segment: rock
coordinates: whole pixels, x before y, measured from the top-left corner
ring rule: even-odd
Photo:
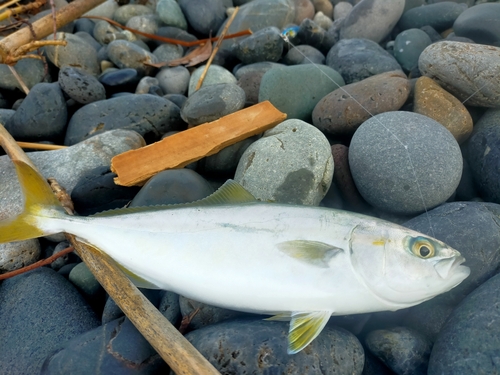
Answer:
[[[33,88],[37,84],[43,82],[45,77],[44,64],[41,60],[30,58],[26,58],[19,61],[13,66],[15,70],[29,89]],[[0,64],[0,75],[2,78],[0,81],[0,89],[12,90],[17,89],[22,90],[19,80],[14,76],[8,65],[4,64]]]
[[[231,83],[223,83],[221,84],[216,84],[201,88],[189,96],[181,110],[181,118],[190,125],[194,126],[209,122],[214,121],[222,117],[235,112],[243,108],[245,104],[245,91],[235,84]]]
[[[283,58],[283,63],[290,65],[305,64],[309,64],[324,65],[325,61],[325,56],[317,49],[311,46],[307,45],[299,45],[289,50],[289,51]]]
[[[258,103],[258,98],[260,87],[261,82],[264,72],[252,71],[248,71],[250,72],[244,74],[239,78],[237,83],[239,87],[241,87],[245,93],[245,107],[247,107]]]
[[[88,72],[89,74],[96,75],[100,73],[100,69],[98,64],[97,53],[93,46],[77,36],[69,33],[64,33],[58,32],[56,35],[57,40],[63,40],[67,42],[67,46],[51,45],[45,46],[44,49],[50,61],[59,68],[67,66],[79,68]]]
[[[153,67],[144,64],[145,62],[152,63],[158,63],[156,56],[147,51],[136,44],[126,40],[114,40],[108,44],[107,51],[110,60],[121,69],[128,68],[136,69],[140,75],[148,75],[153,71]]]
[[[58,349],[71,339],[98,326],[99,322],[94,314],[74,287],[61,276],[51,269],[44,267],[4,281],[0,285],[0,330],[3,334],[0,343],[0,360],[3,375],[24,374],[39,374],[44,360],[49,354]]]
[[[443,89],[431,79],[427,77],[420,77],[415,84],[414,94],[413,111],[431,118],[437,121],[450,131],[459,144],[463,143],[471,134],[473,127],[473,122],[469,113],[463,104],[456,98]]]
[[[328,0],[312,0],[315,10],[317,13],[321,12],[327,17],[331,19],[333,16],[333,7],[332,3]]]
[[[277,372],[281,373],[306,374],[321,374],[327,371],[332,373],[347,374],[361,374],[364,361],[363,349],[356,337],[344,330],[327,325],[318,337],[307,347],[302,351],[294,355],[287,355],[287,345],[288,323],[257,320],[234,320],[214,325],[188,333],[186,337],[221,373],[232,374],[265,374]]]
[[[183,105],[187,99],[188,98],[181,94],[167,94],[163,96],[165,99],[169,100],[175,104],[180,108],[182,108]]]
[[[56,83],[39,83],[33,87],[13,116],[8,121],[5,125],[6,128],[15,139],[29,141],[38,141],[42,140],[57,141],[64,135],[67,119],[67,109],[65,100],[61,91],[60,86]]]
[[[136,207],[156,205],[163,205],[185,203],[196,201],[205,198],[214,192],[209,183],[201,176],[197,173],[189,169],[174,169],[161,172],[157,174],[146,183],[132,201],[129,207]]]
[[[487,4],[479,4],[463,11],[454,22],[453,29],[457,36],[470,38],[477,43],[485,44],[500,47],[500,3],[489,3]]]
[[[117,22],[125,26],[129,20],[134,16],[149,15],[153,14],[155,12],[151,8],[144,5],[138,4],[125,4],[116,9],[113,15],[112,19]]]
[[[38,239],[32,239],[30,240],[13,242],[0,244],[0,273],[4,273],[16,270],[34,263],[40,259],[41,249]]]
[[[144,94],[151,93],[151,91],[157,89],[159,90],[159,95],[157,96],[161,96],[164,94],[159,86],[159,80],[153,77],[147,76],[141,79],[138,84],[136,88],[135,94]]]
[[[451,1],[444,1],[437,3],[414,7],[404,12],[397,25],[403,30],[415,28],[420,28],[424,26],[430,26],[439,32],[441,32],[452,27],[458,16],[467,9],[466,5]]]
[[[326,64],[340,73],[347,84],[359,81],[372,76],[386,72],[397,70],[401,70],[401,67],[394,57],[373,41],[366,39],[343,39],[333,46],[328,53],[326,59]]]
[[[208,36],[212,31],[213,35],[219,29],[226,18],[226,12],[222,0],[179,0],[178,3],[189,24],[194,30],[203,35]]]
[[[445,374],[493,374],[500,371],[500,365],[498,361],[498,349],[500,345],[500,334],[499,325],[494,323],[500,319],[499,311],[500,299],[500,275],[496,275],[483,284],[466,298],[452,313],[439,335],[432,350],[428,370],[428,375]]]
[[[65,141],[65,145],[72,145],[101,133],[114,129],[124,129],[133,130],[139,133],[149,142],[159,140],[162,135],[171,130],[179,129],[182,125],[179,108],[171,102],[163,98],[148,94],[130,95],[113,98],[89,104],[76,111],[69,122]]]
[[[335,90],[322,98],[315,107],[312,113],[313,124],[324,132],[333,135],[352,135],[359,126],[374,115],[385,112],[396,111],[400,109],[406,101],[410,92],[410,83],[402,71],[393,71],[372,76],[361,81],[347,85]]]
[[[102,47],[102,46],[91,34],[86,32],[80,31],[81,32],[77,32],[73,35],[77,36],[82,39],[89,44],[98,52]]]
[[[265,61],[270,61],[275,62],[280,59],[283,51],[283,46],[284,42],[279,29],[271,26],[262,29],[235,44],[233,48],[233,52],[237,58],[245,64],[248,64]]]
[[[64,375],[70,373],[75,375],[100,374],[139,375],[167,373],[169,367],[127,318],[120,318],[96,328],[77,337],[66,343],[63,348],[47,357],[40,375]]]
[[[261,139],[255,142],[247,148],[240,160],[235,175],[235,180],[245,187],[248,191],[258,199],[265,201],[296,204],[313,205],[318,205],[325,195],[330,186],[333,174],[333,160],[328,141],[321,132],[311,125],[296,119],[292,119],[283,122],[272,129],[266,131]]]
[[[226,69],[220,66],[216,65],[211,65],[209,68],[201,87],[222,83],[236,83],[237,81],[235,77]],[[188,93],[188,97],[192,95],[196,91],[195,89],[200,78],[205,68],[205,65],[202,65],[193,72],[192,73],[189,82]]]
[[[168,68],[162,68],[156,76],[162,89],[164,93],[169,94],[184,94],[188,91],[188,87],[190,79],[190,74],[186,67],[180,66],[176,67]]]
[[[340,34],[341,39],[363,38],[372,40],[377,43],[381,42],[392,30],[398,21],[402,14],[405,6],[405,0],[362,0],[350,11],[345,20],[341,29]]]
[[[404,327],[397,327],[389,330],[376,330],[369,333],[366,338],[366,344],[369,350],[397,374],[404,375],[427,375],[427,367],[432,346],[431,342],[424,336],[418,332]]]
[[[166,62],[178,59],[183,57],[184,53],[184,49],[182,46],[168,43],[166,43],[159,46],[153,51],[153,56],[154,54],[159,62]],[[160,71],[169,70],[164,68]],[[183,68],[183,66],[177,66]]]
[[[159,0],[156,7],[156,12],[163,23],[167,26],[171,26],[179,28],[187,31],[188,26],[187,21],[178,3],[174,0]]]
[[[58,271],[67,265],[72,263],[76,265],[74,262],[76,262],[80,260],[78,256],[73,252],[56,259],[50,265],[53,270]],[[64,241],[57,244],[54,249],[51,255],[56,255],[70,246],[69,242]],[[63,275],[62,271],[57,273]],[[69,271],[68,276],[69,278]]]
[[[106,92],[104,87],[94,76],[89,74],[85,71],[74,67],[64,67],[59,71],[58,82],[62,90],[71,98],[77,102],[82,104],[86,104],[97,101],[106,99]]]
[[[117,92],[122,92],[126,91],[130,92],[134,92],[136,86],[141,78],[138,73],[136,69],[127,68],[129,69],[120,69],[108,71],[104,72],[99,78],[99,80],[104,86],[109,94]]]
[[[333,21],[329,17],[325,15],[324,15],[321,11],[316,13],[313,19],[313,21],[317,24],[322,28],[326,30],[327,30],[333,25]]]
[[[313,3],[309,0],[292,0],[291,2],[295,8],[295,18],[293,22],[294,23],[299,24],[305,19],[312,19],[314,15],[315,11],[315,9]]]
[[[372,205],[385,211],[407,215],[419,213],[443,203],[452,195],[459,183],[462,171],[462,159],[460,149],[455,139],[442,125],[425,116],[409,112],[398,111],[379,114],[364,122],[357,130],[352,139],[349,150],[349,163],[354,180],[359,191],[365,200]]]
[[[310,19],[304,19],[300,25],[296,38],[290,38],[290,39],[294,45],[301,44],[309,45],[325,53],[327,53],[334,44],[335,44],[336,40],[328,33],[314,21]],[[297,38],[297,41],[293,40]]]
[[[319,66],[313,67],[306,65],[298,65],[281,68],[275,68],[268,71],[262,78],[259,93],[259,102],[268,100],[277,108],[281,111],[286,113],[289,119],[294,118],[306,121],[310,121],[312,112],[315,106],[321,98],[344,84],[342,77],[334,70],[325,66]]]
[[[500,48],[475,44],[445,41],[441,41],[428,46],[422,53],[419,60],[419,68],[422,74],[433,79],[441,86],[455,96],[462,102],[466,101],[467,105],[490,107],[500,107],[500,76],[496,70],[496,63],[500,57]]]
[[[100,297],[104,297],[104,290],[95,277],[89,269],[86,264],[82,262],[77,265],[73,268],[69,274],[69,282],[70,280],[84,296],[90,299],[96,299]]]
[[[286,65],[278,63],[270,62],[261,62],[245,65],[239,65],[234,68],[235,72],[234,71],[234,76],[239,79],[244,75],[251,72],[254,73],[260,73],[264,74],[269,70],[275,67],[285,67]]]
[[[159,28],[159,24],[160,20],[156,14],[145,15],[135,16],[129,19],[126,24],[127,27],[144,33],[151,34],[156,34]],[[151,42],[152,39],[146,36],[142,35],[134,35],[137,39],[146,43]]]
[[[340,1],[334,6],[333,13],[333,19],[336,20],[344,18],[346,18],[350,12],[352,10],[353,6],[352,4],[346,1]]]
[[[117,2],[113,0],[108,0],[94,8],[88,12],[83,15],[88,16],[97,16],[111,18],[116,10],[119,6]]]
[[[394,56],[398,62],[405,71],[411,71],[418,66],[418,60],[421,53],[424,49],[432,43],[430,37],[423,31],[419,29],[409,29],[398,34],[394,43]]]
[[[118,40],[137,40],[134,34],[128,33],[117,27],[112,26],[111,24],[105,21],[98,21],[95,25],[92,35],[101,45],[106,45],[113,41]]]

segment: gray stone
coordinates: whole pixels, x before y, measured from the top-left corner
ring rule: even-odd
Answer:
[[[227,69],[217,65],[211,65],[209,68],[201,87],[204,87],[210,85],[222,83],[232,83],[236,84],[237,80],[234,75],[230,73]],[[202,65],[195,70],[191,75],[189,82],[188,93],[188,97],[194,92],[197,84],[205,68],[205,65]]]
[[[356,337],[347,331],[327,325],[318,337],[307,347],[302,351],[293,355],[287,355],[287,348],[288,323],[257,320],[246,320],[238,319],[210,326],[190,332],[185,337],[223,374],[252,374],[259,375],[279,373],[318,375],[327,373],[338,374],[350,374],[361,375],[364,362],[364,354],[363,349]]]
[[[64,67],[59,71],[58,82],[62,89],[69,97],[82,104],[87,104],[96,101],[106,99],[106,92],[104,86],[92,75],[83,70],[72,67]]]
[[[500,107],[500,76],[496,65],[500,58],[500,48],[468,43],[445,41],[441,41],[428,46],[419,57],[419,68],[422,74],[433,79],[441,86],[467,105],[489,107]]]
[[[177,59],[181,58],[184,54],[184,50],[182,46],[168,43],[166,43],[159,46],[153,51],[153,56],[154,54],[159,62],[166,62]],[[183,67],[184,66],[178,66]]]
[[[286,65],[278,63],[270,62],[257,62],[259,63],[255,63],[236,67],[235,70],[234,74],[237,79],[240,79],[242,76],[251,72],[260,73],[264,74],[266,72],[271,69],[275,67],[285,67]]]
[[[245,187],[255,197],[263,201],[310,205],[318,205],[330,187],[333,175],[333,161],[329,143],[323,134],[316,128],[300,120],[292,119],[283,122],[272,129],[265,132],[262,138],[248,147],[241,158],[235,174],[235,180]]]
[[[69,279],[82,293],[84,295],[90,298],[95,298],[98,294],[103,292],[103,288],[96,279],[85,263],[81,262],[73,268],[69,274]]]
[[[134,130],[143,136],[147,142],[156,141],[166,132],[180,128],[182,124],[180,116],[180,109],[173,103],[161,97],[148,94],[135,95],[132,94],[91,103],[79,109],[72,117],[69,122],[65,141],[65,145],[72,145],[83,140],[113,129],[121,129]]]
[[[180,66],[169,68],[162,68],[155,77],[159,80],[159,84],[165,94],[180,94],[184,95],[187,93],[191,75],[186,67]]]
[[[153,67],[145,64],[145,62],[152,63],[158,63],[156,56],[137,45],[129,41],[123,40],[116,40],[108,43],[107,52],[109,58],[113,63],[121,69],[128,68],[136,69],[141,75],[148,75],[153,71]]]
[[[44,64],[42,60],[31,58],[26,58],[19,61],[13,66],[15,70],[27,87],[30,89],[39,83],[43,82],[45,74]],[[17,78],[13,74],[8,65],[4,64],[0,64],[0,88],[3,89],[12,90],[16,89],[23,90]]]
[[[187,21],[178,3],[174,0],[159,0],[157,4],[156,11],[162,22],[167,26],[171,26],[186,30],[188,26]]]
[[[254,33],[248,37],[235,44],[233,48],[233,52],[239,60],[241,60],[244,64],[248,64],[265,61],[269,61],[276,62],[281,58],[284,42],[279,29],[271,26],[260,30]]]
[[[402,14],[405,6],[405,0],[362,0],[350,11],[345,20],[341,29],[340,34],[341,39],[363,38],[372,40],[377,43],[381,42],[392,30],[398,21]]]
[[[100,69],[97,57],[97,53],[94,47],[81,38],[72,34],[59,32],[56,35],[57,40],[63,40],[67,42],[67,46],[49,46],[43,47],[50,61],[59,68],[67,66],[75,67],[84,70],[93,75],[97,75],[100,73]],[[47,38],[53,38],[51,36]]]
[[[37,239],[0,244],[0,273],[3,273],[13,271],[29,265],[39,260],[41,252],[40,245],[38,239]]]
[[[155,86],[159,86],[159,80],[153,77],[146,76],[141,79],[138,84],[135,91],[135,94],[145,94],[149,93],[150,89]]]
[[[116,9],[113,15],[112,19],[120,24],[125,25],[133,16],[148,15],[155,13],[151,8],[144,5],[136,4],[125,4]]]
[[[106,45],[115,40],[121,39],[124,40],[129,40],[131,36],[135,41],[136,37],[131,34],[129,37],[125,32],[118,28],[113,26],[105,21],[101,20],[96,23],[92,35],[101,45]]]
[[[325,56],[317,49],[311,46],[307,45],[298,45],[290,50],[283,58],[283,63],[288,65],[305,64],[311,64],[324,65],[325,61]]]
[[[458,16],[467,9],[466,5],[451,1],[443,1],[438,3],[415,7],[406,11],[401,17],[397,25],[403,30],[415,28],[420,28],[424,26],[430,26],[439,32],[443,31],[452,27]]]
[[[409,71],[415,69],[418,65],[418,60],[421,53],[424,49],[432,43],[430,37],[423,31],[419,29],[409,29],[398,34],[394,43],[394,56],[404,70]]]
[[[447,374],[467,374],[488,375],[500,372],[500,325],[496,324],[500,319],[500,275],[496,275],[490,279],[473,292],[453,311],[439,335],[434,345],[431,355],[428,370],[428,375]]]
[[[181,118],[190,125],[194,126],[213,121],[231,113],[233,113],[243,108],[245,104],[245,94],[244,90],[235,84],[231,83],[222,83],[200,88],[190,96],[184,104],[181,110]]]
[[[200,34],[208,36],[211,32],[214,33],[219,29],[226,18],[225,8],[223,4],[222,0],[179,0],[178,3],[190,26]]]
[[[69,340],[99,325],[99,321],[81,296],[71,284],[51,269],[44,267],[4,281],[0,285],[0,331],[2,335],[0,342],[0,366],[2,374],[7,375],[32,374],[39,374],[44,360],[47,356],[64,345]]]
[[[137,30],[143,33],[152,34],[156,34],[159,28],[159,23],[161,22],[156,14],[145,15],[135,16],[129,19],[126,24],[127,27],[132,29]],[[133,34],[137,39],[146,43],[150,43],[153,39],[143,35],[137,34]]]
[[[97,51],[99,51],[102,47],[102,45],[89,33],[82,31],[80,31],[73,34],[76,36],[77,36],[82,39],[89,44]]]
[[[298,65],[281,68],[270,69],[262,78],[259,91],[259,102],[268,100],[277,108],[281,111],[286,113],[289,119],[294,118],[310,122],[312,111],[321,98],[340,87],[344,85],[344,81],[338,72],[326,66],[320,66],[312,67],[308,65]]]
[[[500,3],[481,4],[477,5],[465,10],[458,16],[453,25],[453,30],[457,36],[469,38],[478,43],[500,47]]]
[[[108,0],[94,8],[88,12],[83,15],[88,16],[97,16],[111,18],[116,10],[117,10],[119,6],[117,2],[113,0]]]
[[[368,203],[383,210],[400,214],[416,214],[445,202],[454,192],[460,180],[463,165],[460,148],[451,133],[436,121],[425,116],[409,112],[398,111],[379,114],[366,121],[357,129],[350,144],[349,155],[350,168],[358,190]]]
[[[256,71],[256,72],[251,71],[241,76],[238,80],[238,86],[244,90],[245,94],[245,106],[247,107],[258,103],[258,98],[260,87],[261,81],[264,73]]]

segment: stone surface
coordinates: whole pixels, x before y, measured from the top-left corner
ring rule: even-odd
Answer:
[[[44,267],[4,281],[0,285],[0,331],[2,335],[0,342],[0,367],[2,374],[8,375],[29,374],[39,374],[44,360],[49,354],[58,349],[71,339],[99,325],[97,318],[74,287],[61,276],[51,269]]]
[[[93,298],[98,298],[99,295],[104,296],[104,290],[84,262],[78,264],[73,268],[69,274],[69,281],[73,283],[77,288],[85,297],[95,299]]]
[[[163,23],[167,26],[171,26],[186,30],[188,26],[187,21],[178,3],[174,0],[158,0],[156,8],[156,12],[160,18]]]
[[[37,239],[0,244],[0,273],[4,273],[19,269],[34,263],[39,260],[41,253],[41,248],[38,239]]]
[[[398,34],[394,43],[394,56],[398,62],[405,71],[411,71],[418,67],[418,60],[421,53],[424,49],[432,43],[430,38],[427,33],[419,29],[408,29]]]
[[[283,58],[283,63],[288,65],[305,64],[309,64],[313,63],[319,65],[324,65],[326,57],[317,49],[311,46],[307,45],[299,45],[294,48],[290,49],[287,54]]]
[[[424,26],[430,26],[440,32],[452,27],[458,16],[467,9],[466,5],[451,1],[443,1],[437,3],[414,7],[404,12],[397,25],[403,30],[415,28],[420,28]]]
[[[188,87],[190,79],[190,74],[186,67],[180,66],[176,67],[168,68],[162,68],[156,76],[159,82],[161,88],[165,94],[186,94],[188,90]]]
[[[154,54],[159,62],[166,62],[178,59],[183,57],[184,53],[184,49],[182,46],[168,43],[166,43],[159,46],[153,51],[153,56]],[[181,67],[183,66],[178,66]],[[161,69],[164,70],[166,69]]]
[[[451,134],[440,124],[425,116],[409,112],[397,111],[379,114],[364,122],[357,130],[352,139],[349,150],[349,162],[354,180],[359,191],[369,204],[386,211],[401,214],[415,214],[434,207],[444,202],[452,195],[459,183],[462,171],[462,158],[459,146]]]
[[[104,100],[106,97],[106,92],[104,86],[92,75],[81,69],[72,67],[64,67],[59,71],[58,82],[62,90],[71,98],[77,102],[82,104],[86,104],[100,100]]]
[[[294,118],[306,121],[310,121],[312,112],[315,106],[321,98],[344,84],[343,80],[339,73],[329,67],[323,66],[312,67],[307,65],[297,65],[288,67],[272,69],[265,73],[261,81],[259,92],[259,102],[268,100],[277,108],[281,111],[287,114],[289,119]]]
[[[321,130],[326,133],[334,135],[352,135],[359,126],[374,115],[385,112],[396,111],[400,109],[406,101],[410,92],[410,83],[402,71],[394,71],[376,75],[335,90],[322,98],[315,107],[312,113],[313,124]]]
[[[133,130],[139,133],[149,142],[158,140],[166,132],[179,129],[182,125],[179,108],[171,102],[163,98],[148,94],[128,95],[91,103],[79,109],[70,119],[66,135],[65,144],[72,145],[86,139],[113,129],[122,129]]]
[[[179,0],[178,3],[189,24],[194,30],[203,35],[208,36],[212,31],[213,35],[219,29],[226,18],[225,9],[222,0]]]
[[[431,118],[440,123],[451,132],[459,144],[463,143],[471,134],[473,127],[473,122],[469,113],[463,104],[459,100],[442,88],[430,78],[426,77],[421,77],[416,81],[414,93],[413,111]]]
[[[325,195],[331,184],[333,173],[333,160],[329,144],[324,135],[314,127],[300,120],[292,119],[283,122],[272,129],[266,131],[261,139],[253,143],[244,153],[240,160],[235,175],[235,180],[245,187],[256,198],[265,201],[296,204],[318,205]]]
[[[457,36],[470,38],[477,43],[485,44],[500,47],[500,3],[495,3],[479,4],[463,11],[454,22],[453,29]]]
[[[19,61],[13,66],[17,73],[28,88],[30,89],[39,83],[43,82],[45,76],[44,65],[43,61],[31,58],[27,58]],[[13,74],[7,64],[0,64],[0,88],[10,90],[18,89],[23,90],[18,80]]]
[[[135,16],[153,14],[153,10],[149,7],[139,4],[125,4],[116,9],[113,15],[112,19],[117,22],[125,26],[128,20]]]
[[[121,69],[130,68],[136,69],[140,75],[147,75],[153,71],[152,67],[144,64],[145,62],[152,63],[157,63],[158,61],[154,55],[142,48],[136,44],[126,40],[114,40],[108,44],[107,51],[110,60]]]
[[[276,62],[281,58],[284,42],[279,29],[271,26],[260,30],[235,44],[233,48],[233,52],[237,58],[245,64],[248,64],[265,61],[269,61]]]
[[[260,87],[261,81],[264,74],[263,72],[254,71],[250,71],[244,74],[239,78],[237,82],[238,86],[242,88],[245,93],[245,106],[247,107],[258,103],[258,98]]]
[[[236,83],[237,81],[234,75],[229,72],[228,70],[221,66],[215,65],[211,65],[209,68],[201,87],[204,87],[210,85],[222,83]],[[194,94],[198,82],[205,68],[205,65],[202,65],[195,70],[191,75],[189,82],[188,91],[188,98],[193,92]]]
[[[108,69],[99,77],[99,81],[104,85],[108,94],[112,94],[116,92],[134,92],[137,84],[141,78],[136,70],[129,68],[124,69]]]
[[[127,27],[132,29],[137,30],[143,33],[152,34],[156,34],[159,28],[159,23],[161,22],[156,14],[145,15],[135,16],[129,19],[126,24]],[[139,40],[148,43],[152,41],[152,39],[146,36],[142,35],[134,34],[134,36]]]
[[[422,74],[433,79],[446,90],[468,105],[488,107],[500,107],[500,76],[496,69],[496,65],[500,58],[500,48],[475,44],[445,41],[441,41],[428,46],[422,53],[419,60],[419,68]]]

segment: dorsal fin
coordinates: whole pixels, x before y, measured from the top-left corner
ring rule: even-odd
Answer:
[[[233,180],[227,180],[218,190],[209,196],[200,200],[188,203],[149,206],[126,208],[116,209],[105,211],[90,216],[93,217],[106,217],[129,214],[147,212],[152,212],[161,210],[181,208],[230,204],[238,204],[256,202],[256,199],[244,188],[238,183]]]

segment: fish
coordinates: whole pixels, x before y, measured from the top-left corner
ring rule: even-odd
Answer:
[[[322,207],[290,205],[258,201],[237,182],[230,180],[209,197],[192,203],[116,209],[84,217],[68,215],[52,192],[45,179],[27,163],[13,160],[24,197],[24,211],[17,216],[0,222],[0,243],[29,239],[61,232],[71,233],[81,241],[109,255],[125,272],[137,286],[168,290],[204,303],[224,308],[270,316],[269,320],[289,320],[288,354],[298,353],[316,338],[332,316],[402,309],[421,303],[455,287],[469,275],[470,271],[459,252],[440,241],[401,226],[369,216]]]

